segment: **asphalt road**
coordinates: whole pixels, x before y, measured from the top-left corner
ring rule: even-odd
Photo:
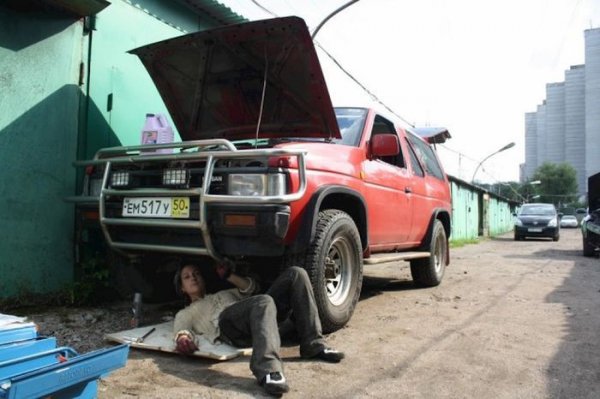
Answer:
[[[532,240],[513,242],[512,234],[451,250],[451,264],[441,285],[435,288],[417,289],[412,283],[407,263],[366,267],[363,294],[349,326],[327,337],[331,345],[347,353],[347,358],[340,364],[328,364],[299,360],[297,347],[290,343],[283,348],[285,371],[292,391],[284,397],[293,398],[600,398],[600,259],[582,257],[581,234],[578,229],[562,229],[560,241]],[[132,349],[127,366],[113,373],[99,384],[99,398],[189,398],[246,398],[264,396],[248,369],[248,357],[222,362],[214,362]]]

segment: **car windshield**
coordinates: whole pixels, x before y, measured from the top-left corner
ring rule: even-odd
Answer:
[[[337,143],[352,146],[358,146],[361,138],[361,134],[364,128],[367,112],[367,110],[362,108],[335,108],[335,112],[339,128],[342,138],[333,141]]]
[[[538,215],[551,216],[555,215],[555,210],[553,206],[541,205],[534,205],[530,206],[523,206],[520,211],[520,215]]]

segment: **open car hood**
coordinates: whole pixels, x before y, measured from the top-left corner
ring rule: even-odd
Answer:
[[[591,212],[594,210],[600,209],[600,173],[597,173],[588,177],[588,203],[589,211]]]
[[[260,120],[259,137],[312,137],[341,138],[331,101],[313,43],[304,20],[297,17],[285,17],[239,24],[190,34],[144,46],[130,51],[141,59],[158,89],[183,140],[222,138],[233,140],[256,137],[257,126]],[[264,87],[264,100],[261,115],[261,102]]]

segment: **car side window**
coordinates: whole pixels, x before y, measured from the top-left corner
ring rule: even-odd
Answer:
[[[371,136],[372,137],[377,134],[394,134],[398,139],[398,134],[395,127],[393,123],[382,117],[378,115],[376,115],[373,125]],[[402,152],[400,142],[398,142],[400,148],[400,152],[396,155],[390,156],[379,157],[380,160],[387,163],[401,168],[405,168],[406,166]]]
[[[434,152],[432,148],[425,142],[415,137],[408,133],[407,137],[415,152],[416,157],[417,157],[425,169],[425,172],[429,175],[433,176],[441,180],[444,180],[444,175],[438,162]]]
[[[407,139],[407,145],[411,164],[414,174],[423,178],[425,174],[423,169],[417,158],[417,157],[412,147],[408,141]]]

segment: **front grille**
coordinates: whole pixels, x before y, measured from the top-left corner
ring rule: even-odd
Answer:
[[[530,221],[523,221],[523,226],[528,227],[545,227],[549,224],[548,223],[547,221],[536,221],[538,222]]]
[[[128,190],[142,188],[163,188],[167,189],[184,188],[199,188],[203,186],[203,179],[205,171],[205,161],[194,161],[196,162],[184,163],[180,162],[174,163],[164,163],[148,162],[113,166],[108,180],[110,185],[112,180],[112,176],[116,173],[121,173],[125,172],[129,174],[129,180],[126,186],[118,187],[120,186],[110,187],[119,190]],[[163,184],[163,174],[165,169],[187,169],[190,175],[187,184],[181,186],[175,187]],[[210,194],[221,194],[225,193],[226,178],[216,172],[213,177],[210,189]]]

